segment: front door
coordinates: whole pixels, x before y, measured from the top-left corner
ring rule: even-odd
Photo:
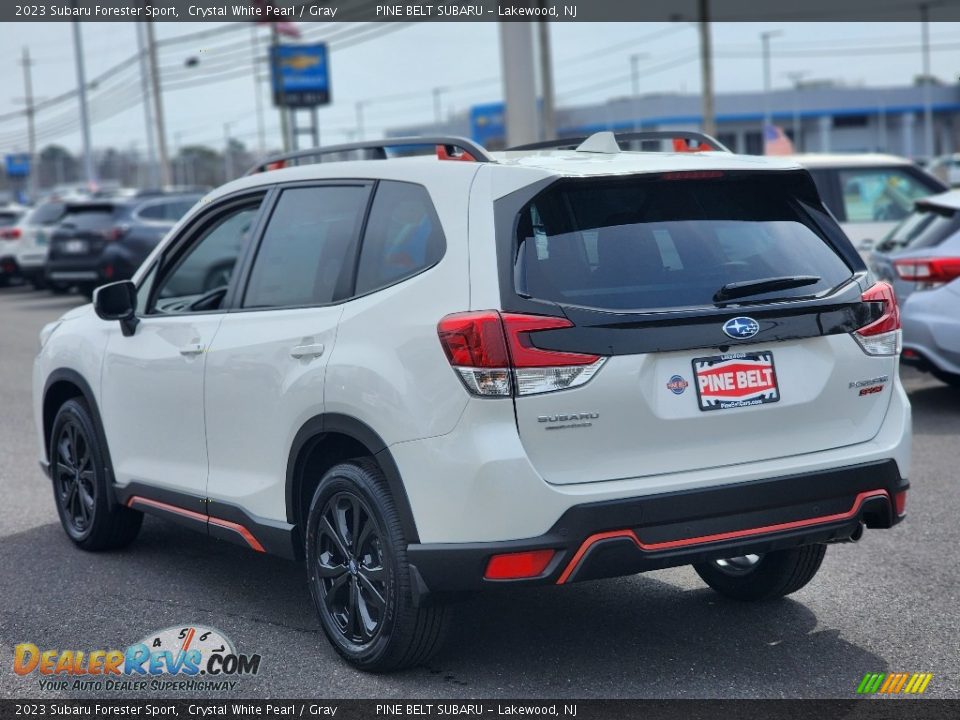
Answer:
[[[204,371],[207,355],[225,315],[225,304],[232,274],[256,217],[262,197],[207,211],[186,229],[180,241],[174,243],[140,285],[139,296],[145,306],[138,313],[141,319],[133,335],[125,337],[117,326],[108,339],[103,369],[101,399],[106,434],[117,483],[124,486],[132,482],[202,496],[207,481],[207,456],[203,396]]]

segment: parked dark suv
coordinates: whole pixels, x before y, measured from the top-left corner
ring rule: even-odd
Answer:
[[[68,204],[62,221],[53,233],[45,273],[47,280],[55,290],[75,285],[84,293],[91,294],[94,288],[103,283],[130,278],[141,263],[179,219],[200,199],[201,195],[170,195],[145,199],[76,202]]]

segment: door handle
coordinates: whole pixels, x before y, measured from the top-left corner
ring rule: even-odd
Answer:
[[[323,354],[325,348],[323,344],[308,344],[297,346],[291,349],[290,356],[296,359],[311,359],[319,357]]]
[[[189,345],[185,346],[180,349],[180,354],[184,356],[193,356],[198,355],[203,353],[205,348],[203,344],[199,343],[194,343]]]

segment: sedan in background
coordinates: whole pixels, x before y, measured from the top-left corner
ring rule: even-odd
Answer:
[[[915,290],[930,282],[947,282],[960,274],[960,189],[930,197],[917,202],[913,211],[882,240],[876,245],[867,263],[878,279],[890,282],[894,287],[898,299],[901,303]]]
[[[929,279],[917,283],[917,291],[911,294],[902,307],[901,316],[903,340],[902,362],[931,373],[940,380],[954,387],[960,388],[960,258],[954,258],[951,272],[943,274],[941,281],[935,273]],[[952,275],[954,279],[948,282],[944,279]]]
[[[94,288],[106,282],[130,278],[141,262],[184,214],[200,199],[200,195],[173,195],[140,200],[94,201],[67,204],[65,215],[53,234],[45,272],[47,282],[56,290],[75,285],[84,294],[91,295]]]
[[[915,201],[947,190],[947,186],[940,180],[919,168],[906,158],[881,154],[801,154],[792,158],[811,172],[822,199],[861,254],[866,253],[912,211]]]

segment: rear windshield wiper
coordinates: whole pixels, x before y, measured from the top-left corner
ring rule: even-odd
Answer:
[[[713,296],[714,303],[718,303],[733,299],[770,292],[795,288],[816,284],[822,279],[818,276],[806,275],[789,276],[766,278],[725,284]]]

